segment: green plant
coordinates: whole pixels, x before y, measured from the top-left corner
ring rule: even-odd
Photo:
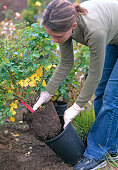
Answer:
[[[109,153],[107,153],[106,157],[105,157],[108,164],[108,166],[112,167],[116,169],[118,169],[118,163],[116,163],[112,157],[111,157]]]
[[[33,24],[31,26],[27,27],[22,23],[21,24],[15,25],[15,29],[12,35],[10,34],[6,35],[5,39],[0,38],[0,121],[2,125],[4,123],[6,118],[9,117],[11,121],[15,121],[14,116],[16,113],[15,109],[17,108],[17,103],[19,102],[19,98],[27,102],[30,100],[31,95],[35,96],[39,95],[39,94],[41,90],[45,90],[45,87],[55,68],[56,64],[58,64],[58,59],[55,53],[56,46],[51,39],[47,34],[44,29],[39,23]]]
[[[8,116],[14,122],[14,116],[16,113],[15,109],[17,108],[17,104],[21,98],[28,103],[30,96],[35,96],[39,95],[40,91],[45,90],[46,85],[53,73],[57,64],[59,63],[60,58],[56,50],[56,44],[52,41],[50,37],[45,31],[43,27],[38,23],[33,24],[27,27],[25,24],[22,23],[15,25],[14,24],[12,32],[5,32],[4,36],[0,37],[0,96],[0,122],[3,124]],[[75,97],[73,97],[73,92],[77,90],[78,91],[75,96],[79,94],[80,88],[80,82],[78,81],[78,77],[85,72],[87,65],[89,57],[89,51],[87,47],[80,45],[73,44],[76,51],[75,56],[75,63],[73,68],[71,72],[67,77],[62,83],[59,88],[56,92],[53,99],[57,99],[62,98],[62,100],[67,102],[69,100],[72,104],[75,100]]]
[[[25,8],[22,12],[22,21],[24,21],[28,24],[26,25],[30,25],[37,22],[38,16],[40,12],[38,11],[41,11],[41,2],[40,2],[36,0],[28,0],[28,5],[26,10]]]
[[[22,20],[28,23],[26,24],[29,25],[30,25],[36,22],[36,18],[34,16],[34,11],[29,9],[24,9],[22,12]]]
[[[88,107],[83,111],[74,119],[73,124],[75,128],[75,129],[80,137],[84,143],[86,143],[87,137],[90,129],[92,125],[95,120],[95,116],[93,104],[91,104],[91,101],[89,105],[88,103]]]

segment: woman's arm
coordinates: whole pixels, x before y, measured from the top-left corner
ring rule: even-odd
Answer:
[[[97,86],[100,80],[102,73],[104,62],[105,55],[106,41],[106,34],[103,30],[99,30],[91,34],[90,36],[87,43],[90,50],[90,58],[89,71],[88,76],[85,82],[82,90],[76,101],[77,104],[82,108],[90,99],[94,93]]]
[[[52,95],[53,95],[58,88],[59,86],[69,73],[71,70],[73,66],[74,62],[73,46],[72,40],[70,37],[65,43],[61,44],[60,45],[61,58],[60,62],[55,71],[53,75],[49,81],[46,87],[47,92]]]

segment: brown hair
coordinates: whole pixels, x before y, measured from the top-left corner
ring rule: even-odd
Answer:
[[[76,15],[78,14],[83,15],[87,14],[87,10],[79,6],[81,5],[77,4],[73,4],[67,0],[54,0],[50,2],[44,11],[42,17],[42,24],[47,26],[50,30],[57,32],[65,32],[69,30],[73,25],[76,21]]]

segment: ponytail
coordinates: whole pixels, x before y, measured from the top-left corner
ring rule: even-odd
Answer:
[[[75,7],[76,13],[82,15],[86,15],[88,12],[88,10],[84,8],[81,7],[80,4],[78,4],[74,3],[73,6]]]

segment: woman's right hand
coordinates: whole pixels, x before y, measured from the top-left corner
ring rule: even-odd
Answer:
[[[46,103],[51,99],[52,95],[50,95],[46,90],[45,92],[41,92],[40,95],[40,96],[37,102],[34,104],[33,109],[34,111],[38,109],[40,106],[41,105],[44,103]]]

